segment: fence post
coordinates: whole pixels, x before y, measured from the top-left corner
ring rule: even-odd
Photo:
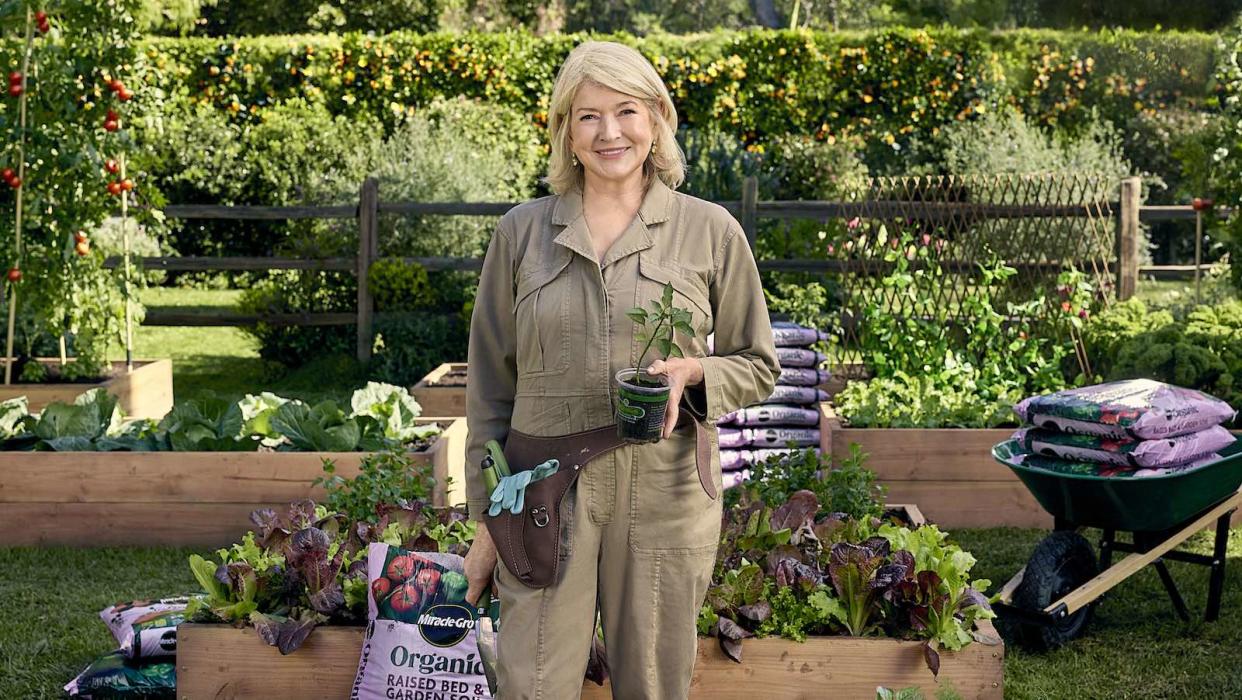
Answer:
[[[366,178],[360,188],[360,202],[358,214],[359,236],[359,244],[357,258],[357,344],[356,349],[357,359],[361,362],[370,361],[373,339],[373,299],[369,290],[368,277],[371,264],[378,254],[377,227],[378,221],[378,181],[373,178]]]
[[[1116,287],[1117,301],[1123,301],[1135,295],[1138,277],[1141,192],[1141,180],[1137,177],[1127,177],[1121,181],[1119,214],[1117,228],[1117,243],[1116,247],[1118,261]]]
[[[749,176],[744,179],[743,185],[741,209],[741,224],[752,251],[754,250],[757,231],[757,208],[758,182],[756,176]]]

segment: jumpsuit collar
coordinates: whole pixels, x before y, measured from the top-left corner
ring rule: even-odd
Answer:
[[[649,226],[668,221],[673,201],[673,191],[657,177],[653,177],[646,191],[637,216],[599,263],[603,267],[622,257],[651,247],[655,244]],[[594,262],[596,258],[583,213],[582,192],[578,187],[564,193],[558,197],[552,212],[552,224],[565,227],[553,241]]]

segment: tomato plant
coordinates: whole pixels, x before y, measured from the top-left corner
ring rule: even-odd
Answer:
[[[0,69],[9,75],[9,95],[0,98],[0,161],[5,167],[0,176],[8,186],[0,188],[0,267],[25,272],[26,282],[19,289],[10,284],[3,290],[3,319],[14,307],[13,352],[14,356],[61,355],[63,379],[101,375],[110,345],[122,341],[128,285],[122,285],[122,272],[106,269],[102,254],[90,245],[88,234],[108,218],[118,216],[141,192],[141,173],[126,172],[126,155],[133,148],[126,124],[144,93],[146,66],[135,46],[137,35],[133,15],[141,0],[17,0],[0,4]],[[26,362],[25,376],[12,379],[39,380],[39,364]],[[110,193],[110,182],[116,182],[116,195]],[[144,221],[153,217],[139,210]]]

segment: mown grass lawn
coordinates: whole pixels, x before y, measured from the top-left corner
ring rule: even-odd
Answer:
[[[1006,698],[1242,698],[1242,529],[1234,529],[1221,619],[1214,623],[1181,623],[1176,617],[1154,571],[1149,569],[1129,579],[1105,599],[1085,636],[1058,652],[1035,654],[1009,646],[1005,662]],[[97,612],[120,600],[193,592],[196,586],[186,562],[193,549],[172,548],[42,549],[0,549],[0,620],[0,698],[60,698],[62,686],[98,655],[111,649],[111,638]],[[1023,564],[1044,531],[1003,528],[954,532],[953,537],[980,559],[975,571],[998,587]],[[1206,597],[1207,569],[1171,561],[1169,565],[1193,613],[1201,614]],[[1210,553],[1210,539],[1205,532],[1189,543],[1194,551]]]

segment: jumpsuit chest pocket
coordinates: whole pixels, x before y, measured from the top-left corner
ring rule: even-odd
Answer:
[[[517,284],[514,311],[517,334],[516,351],[516,363],[519,376],[535,377],[563,373],[568,369],[570,360],[571,330],[570,315],[572,297],[580,292],[568,268],[570,260],[564,260],[521,276]]]
[[[645,254],[639,254],[639,283],[636,289],[635,305],[651,311],[650,301],[660,299],[666,284],[671,284],[674,290],[673,305],[685,309],[693,314],[691,324],[696,330],[696,343],[703,341],[713,328],[711,307],[705,283],[701,280],[688,278],[679,272],[664,267],[651,257]]]

